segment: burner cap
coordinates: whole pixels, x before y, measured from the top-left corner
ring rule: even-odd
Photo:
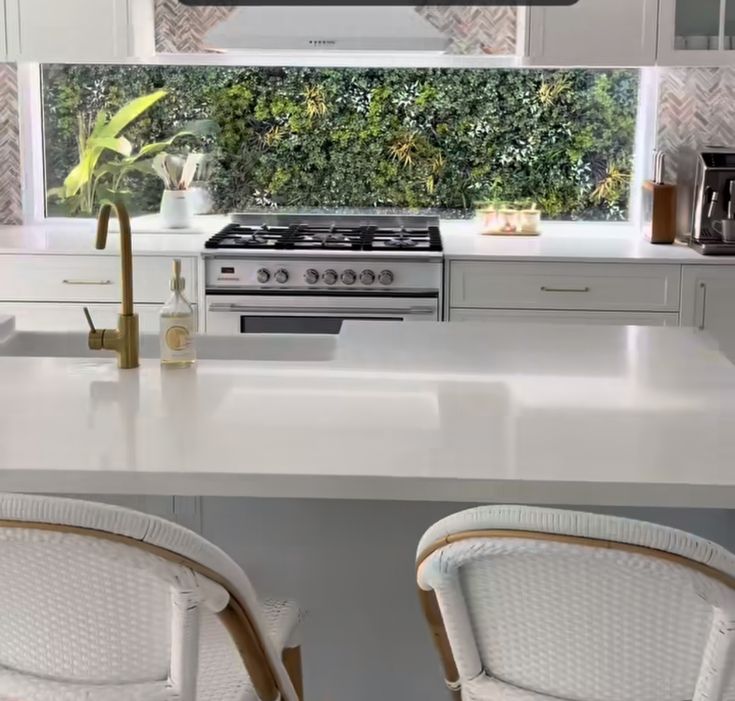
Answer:
[[[239,234],[237,238],[241,241],[245,243],[265,244],[268,240],[260,234],[256,233],[250,233],[248,234]]]
[[[315,233],[306,235],[306,239],[311,240],[318,241],[324,244],[335,243],[347,243],[351,240],[343,233],[339,232],[317,232]]]
[[[411,238],[404,235],[399,236],[388,239],[385,243],[386,247],[399,248],[411,248],[417,246],[417,241]]]

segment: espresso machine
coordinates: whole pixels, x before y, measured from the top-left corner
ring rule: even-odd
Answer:
[[[685,208],[679,212],[680,229],[689,233],[689,245],[704,255],[735,255],[735,220],[735,149],[729,148],[712,147],[698,152],[690,152],[688,160],[684,155],[681,163],[679,184],[680,204]]]

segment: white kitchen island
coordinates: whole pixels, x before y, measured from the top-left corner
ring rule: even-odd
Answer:
[[[348,322],[338,340],[291,337],[271,339],[228,337],[222,342],[250,361],[202,360],[195,369],[163,371],[156,360],[143,360],[139,370],[119,371],[111,357],[9,357],[8,352],[52,350],[58,354],[84,353],[84,335],[11,336],[0,348],[0,490],[73,494],[150,510],[194,528],[228,552],[250,574],[259,593],[294,598],[308,611],[303,638],[306,699],[445,701],[448,696],[416,596],[414,558],[418,538],[434,521],[476,502],[522,502],[554,504],[647,519],[690,530],[735,549],[735,430],[735,369],[706,338],[691,329],[627,327]],[[217,342],[202,338],[205,355],[216,356]],[[156,338],[144,340],[144,356],[155,352]]]
[[[202,360],[191,370],[162,370],[155,359],[142,360],[140,369],[119,371],[113,357],[12,357],[0,351],[0,490],[84,494],[128,494],[511,502],[735,508],[735,369],[706,337],[692,329],[501,324],[406,324],[347,322],[333,349],[327,344],[310,360],[299,360],[300,343],[307,358],[312,352],[308,339],[284,336],[277,342],[292,351],[292,360]]]

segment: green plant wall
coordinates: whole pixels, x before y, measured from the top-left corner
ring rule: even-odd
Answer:
[[[638,74],[631,70],[342,69],[139,66],[43,66],[43,84],[48,188],[58,185],[76,159],[77,113],[94,114],[100,109],[115,109],[131,98],[163,86],[171,94],[130,128],[129,135],[140,141],[160,139],[192,119],[213,118],[221,131],[207,146],[217,157],[210,185],[220,212],[266,207],[389,207],[469,211],[478,200],[534,200],[550,219],[625,220],[627,216],[637,106]],[[135,212],[156,212],[162,188],[154,178],[137,175],[131,185]]]

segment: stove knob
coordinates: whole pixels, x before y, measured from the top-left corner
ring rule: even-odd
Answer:
[[[271,276],[269,269],[262,268],[257,271],[257,281],[262,284],[269,282]]]
[[[328,285],[334,285],[338,280],[338,275],[336,271],[332,269],[327,269],[323,274],[323,281]]]
[[[381,285],[390,285],[394,281],[394,277],[393,273],[389,270],[382,270],[378,276],[378,280]]]
[[[280,284],[287,284],[289,277],[289,272],[285,269],[281,268],[275,272],[274,277],[275,281]]]
[[[352,285],[356,282],[357,276],[354,270],[348,269],[342,273],[341,278],[342,282],[347,285]]]
[[[319,272],[314,269],[308,269],[304,275],[305,282],[309,285],[316,285],[319,280]]]
[[[360,280],[361,284],[366,285],[372,285],[375,281],[375,273],[371,270],[367,269],[360,272]]]

